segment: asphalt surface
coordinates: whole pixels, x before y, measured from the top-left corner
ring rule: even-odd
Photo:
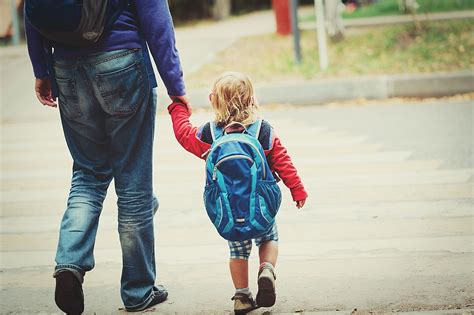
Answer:
[[[384,147],[400,150],[412,150],[412,159],[439,159],[443,161],[442,168],[472,168],[474,161],[473,156],[474,140],[473,136],[474,102],[469,100],[463,101],[442,100],[435,102],[426,101],[422,102],[409,101],[391,102],[371,102],[371,105],[313,107],[307,111],[312,114],[304,115],[294,115],[303,122],[320,126],[325,126],[331,129],[343,130],[349,134],[364,134],[370,142],[382,143]],[[287,113],[277,114],[277,117],[287,116]]]
[[[278,301],[273,308],[254,311],[255,314],[331,311],[394,311],[469,310],[474,302],[473,267],[473,227],[472,101],[416,103],[328,106],[263,106],[262,115],[271,122],[287,147],[302,177],[310,196],[304,209],[297,212],[286,189],[279,216],[280,246],[277,287]],[[53,300],[54,280],[51,276],[59,224],[69,188],[71,162],[64,142],[56,111],[32,103],[30,112],[17,120],[2,123],[1,277],[0,308],[2,313],[57,313]],[[215,232],[202,207],[203,163],[180,148],[174,139],[167,113],[161,109],[158,115],[156,132],[154,185],[161,205],[155,220],[156,251],[159,282],[165,284],[170,292],[169,300],[151,311],[157,314],[190,313],[209,314],[226,314],[232,311],[232,286],[227,268],[227,245]],[[119,292],[121,257],[116,228],[115,196],[111,188],[103,210],[95,251],[96,267],[85,278],[86,314],[122,313]],[[212,117],[209,111],[197,110],[191,120],[199,125]],[[251,261],[251,288],[255,294],[256,258],[254,252]]]

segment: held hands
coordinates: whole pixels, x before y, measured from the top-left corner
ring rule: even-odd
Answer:
[[[306,199],[304,199],[302,200],[296,201],[296,207],[299,209],[301,209],[305,204]]]
[[[35,85],[35,92],[38,99],[43,105],[48,106],[55,108],[57,107],[57,105],[56,101],[52,98],[51,82],[49,78],[36,78]]]
[[[170,96],[170,99],[174,102],[181,103],[185,105],[191,115],[192,113],[192,107],[188,99],[185,95],[181,96]]]

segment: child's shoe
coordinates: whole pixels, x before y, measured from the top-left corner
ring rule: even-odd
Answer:
[[[247,295],[248,294],[241,293],[237,293],[230,299],[234,301],[234,311],[235,315],[247,314],[249,312],[257,308],[256,304],[253,298],[251,293]]]
[[[268,263],[264,263],[260,268],[258,278],[258,292],[256,298],[256,302],[259,307],[270,307],[274,305],[276,300],[275,285],[276,276],[272,265]]]

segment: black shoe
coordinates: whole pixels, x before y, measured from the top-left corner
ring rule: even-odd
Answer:
[[[55,301],[57,306],[64,312],[71,315],[77,315],[81,314],[84,310],[84,297],[81,284],[75,275],[70,271],[62,271],[56,275]]]
[[[154,292],[154,296],[150,303],[146,306],[142,308],[138,309],[125,309],[129,312],[137,312],[145,310],[151,307],[161,303],[167,300],[168,294],[168,293],[164,286],[160,285],[159,285],[155,287]]]

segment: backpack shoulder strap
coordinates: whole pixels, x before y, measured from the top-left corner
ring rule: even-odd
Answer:
[[[247,127],[247,133],[252,136],[258,139],[260,134],[260,132],[262,125],[262,121],[263,120],[259,119],[258,120]]]
[[[217,124],[213,121],[211,122],[210,123],[210,128],[211,132],[212,140],[215,141],[222,137],[224,131],[222,127],[217,126]]]
[[[258,139],[262,146],[264,150],[269,150],[272,148],[274,135],[272,126],[266,120],[262,120],[262,122]]]
[[[209,122],[207,122],[199,128],[197,134],[196,133],[197,138],[204,142],[212,145],[213,141],[212,135],[211,132],[211,123]]]

